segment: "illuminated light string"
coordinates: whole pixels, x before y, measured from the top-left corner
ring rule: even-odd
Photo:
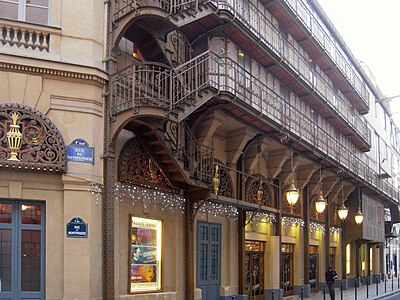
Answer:
[[[289,226],[299,226],[304,229],[305,223],[301,218],[291,217],[283,216],[282,219],[282,226],[285,228]]]
[[[169,193],[162,191],[149,188],[144,188],[136,186],[126,184],[116,183],[114,186],[114,197],[120,202],[121,206],[126,198],[128,197],[134,207],[138,202],[143,204],[144,210],[152,206],[155,209],[160,209],[163,211],[167,210],[174,211],[178,210],[183,214],[185,210],[185,204],[186,200],[182,196],[174,194]]]
[[[324,236],[325,232],[325,228],[323,224],[322,226],[322,224],[311,221],[310,224],[310,228],[309,226],[310,232],[312,232],[321,231]]]
[[[103,185],[99,183],[91,181],[90,182],[90,190],[91,194],[95,196],[96,205],[100,204],[102,197],[103,189]]]
[[[271,213],[263,212],[253,212],[248,211],[247,213],[246,211],[246,223],[252,222],[255,226],[257,226],[261,223],[266,223],[272,225],[276,223],[277,221],[275,214]]]
[[[209,201],[206,201],[202,202],[198,202],[194,203],[194,208],[203,220],[208,214],[210,214],[215,217],[217,217],[221,219],[224,218],[231,219],[236,221],[238,218],[238,212],[237,208],[231,205],[220,203],[216,203]]]
[[[341,232],[341,228],[340,227],[336,227],[332,226],[331,228],[330,226],[330,233],[332,234],[336,233],[340,233]]]

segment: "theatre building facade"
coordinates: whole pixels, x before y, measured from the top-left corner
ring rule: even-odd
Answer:
[[[60,0],[38,1],[33,7],[43,12],[42,19],[30,19],[31,4],[21,0],[13,7],[0,0],[0,299],[163,299],[167,300],[280,299],[303,292],[306,299],[322,289],[328,265],[335,268],[346,289],[368,278],[372,282],[382,279],[386,274],[385,237],[399,219],[399,136],[381,94],[362,69],[315,0],[267,1],[230,0],[174,2],[137,0],[75,3]]]

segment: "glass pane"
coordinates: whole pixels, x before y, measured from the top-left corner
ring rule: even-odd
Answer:
[[[1,204],[0,202],[0,223],[12,223],[12,204]],[[0,6],[0,13],[1,11],[1,4]]]
[[[23,205],[25,204],[21,205],[22,215],[22,224],[41,224],[41,207],[37,205]]]
[[[200,229],[200,240],[205,241],[209,240],[208,239],[208,227],[204,226],[201,226]]]
[[[211,280],[217,280],[219,279],[218,264],[218,252],[219,248],[218,245],[212,245],[211,248],[211,275],[210,273]]]
[[[48,22],[48,9],[46,8],[35,7],[27,6],[26,9],[26,21],[29,22],[48,25],[47,24]]]
[[[41,267],[41,232],[32,230],[22,230],[21,245],[21,291],[40,291]]]
[[[216,242],[218,241],[218,228],[214,227],[211,227],[211,241]]]
[[[12,2],[17,2],[15,3],[11,3],[0,0],[0,18],[7,18],[14,19],[18,19],[18,5],[17,1],[9,1]]]
[[[0,291],[11,291],[11,263],[12,255],[11,257],[12,242],[11,238],[12,234],[10,229],[0,229]]]
[[[32,5],[36,5],[46,7],[48,7],[48,2],[50,1],[46,0],[26,0],[27,6]]]
[[[201,244],[200,247],[200,280],[204,281],[208,279],[207,276],[207,269],[208,251],[208,245],[206,244]]]

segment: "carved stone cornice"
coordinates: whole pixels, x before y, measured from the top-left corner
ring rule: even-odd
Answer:
[[[49,76],[54,76],[66,78],[70,79],[91,81],[97,84],[104,85],[107,81],[106,79],[98,75],[86,73],[76,72],[56,69],[41,67],[18,64],[5,62],[0,62],[0,70],[9,70],[17,72],[31,73],[40,75]]]

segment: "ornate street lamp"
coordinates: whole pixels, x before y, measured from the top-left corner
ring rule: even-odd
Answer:
[[[315,207],[317,212],[319,213],[323,213],[326,207],[327,203],[325,199],[323,198],[322,191],[322,166],[320,166],[320,192],[318,196],[315,200]]]
[[[348,209],[344,204],[343,186],[343,176],[342,176],[341,199],[342,199],[341,204],[338,208],[338,210],[337,210],[339,218],[343,221],[347,218],[348,213]]]
[[[363,222],[363,218],[364,218],[363,214],[361,210],[361,200],[360,193],[360,189],[358,186],[358,212],[355,214],[354,219],[356,223],[357,224],[361,224]]]
[[[290,206],[294,206],[297,202],[299,198],[299,189],[295,187],[294,179],[295,173],[294,175],[293,156],[293,151],[291,148],[291,165],[292,177],[292,181],[291,183],[286,190],[285,193],[286,198]]]

